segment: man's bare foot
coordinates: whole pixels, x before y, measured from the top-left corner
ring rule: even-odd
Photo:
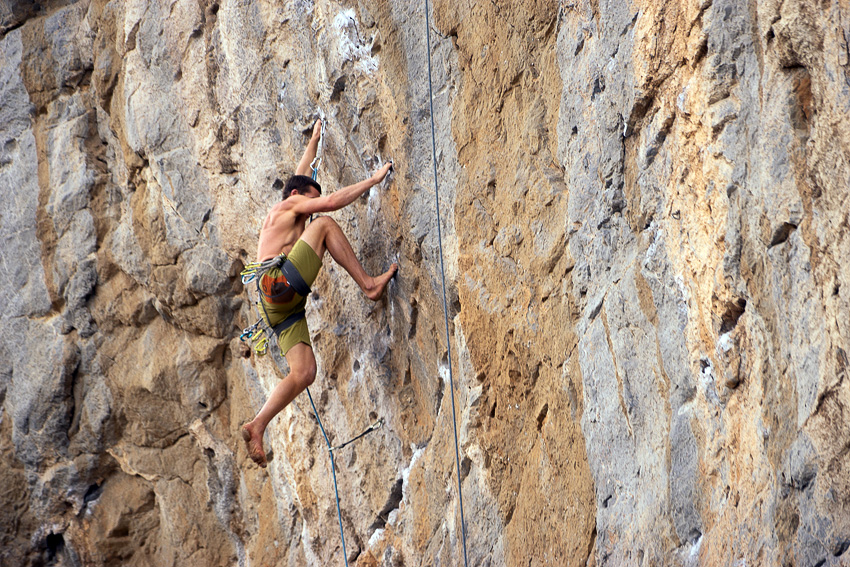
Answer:
[[[384,293],[385,289],[389,282],[398,270],[398,263],[393,263],[388,271],[376,277],[372,278],[373,282],[371,287],[364,289],[365,294],[374,301],[378,301]]]
[[[262,435],[255,432],[253,428],[250,427],[250,423],[242,426],[241,431],[242,437],[246,444],[246,447],[250,458],[261,467],[265,468],[267,464],[266,456],[262,447]]]

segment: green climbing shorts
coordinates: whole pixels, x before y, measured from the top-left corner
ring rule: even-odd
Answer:
[[[310,245],[299,239],[286,257],[301,275],[308,286],[312,285],[322,266],[322,262]],[[293,298],[285,303],[272,303],[266,300],[261,293],[260,300],[262,302],[261,315],[267,324],[272,327],[291,315],[305,310],[307,298],[295,293]],[[294,345],[302,342],[311,346],[309,330],[305,318],[302,318],[291,326],[280,333],[278,337],[278,343],[282,354],[286,354]],[[263,279],[267,278],[276,279],[282,276],[280,268],[273,268],[263,275]]]

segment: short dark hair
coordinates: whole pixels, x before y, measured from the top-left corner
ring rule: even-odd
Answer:
[[[302,175],[293,175],[286,181],[285,186],[279,178],[275,180],[272,187],[276,190],[283,188],[283,192],[282,195],[284,200],[288,198],[293,190],[300,189],[313,186],[321,195],[322,190],[320,184],[314,180],[310,176]]]

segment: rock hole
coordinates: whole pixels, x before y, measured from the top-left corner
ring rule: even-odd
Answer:
[[[108,537],[117,539],[127,537],[129,534],[129,527],[126,522],[126,521],[123,517],[117,526],[109,531],[107,535]]]
[[[211,460],[215,458],[216,454],[214,450],[213,449],[208,447],[204,449],[204,452],[205,456]]]
[[[489,417],[491,418],[495,418],[496,411],[497,405],[497,401],[494,401],[489,413]]]
[[[418,304],[414,299],[411,303],[410,322],[409,326],[408,337],[411,339],[415,337],[417,329],[418,315]]]
[[[98,499],[102,492],[101,486],[96,483],[91,485],[90,485],[85,494],[83,499],[85,504],[92,502]]]
[[[438,388],[436,394],[434,414],[435,415],[439,414],[439,412],[444,394],[445,382],[446,381],[440,380],[438,382]]]
[[[701,371],[705,371],[706,369],[711,368],[711,364],[709,360],[706,358],[701,358],[700,361],[700,365]]]
[[[699,45],[693,59],[693,65],[695,65],[701,61],[706,55],[708,51],[708,42],[706,37]]]
[[[610,494],[612,495],[608,495],[603,501],[602,504],[603,508],[607,508],[609,505],[613,497],[613,494]]]
[[[461,478],[462,482],[468,475],[471,469],[471,465],[472,463],[470,458],[465,455],[461,462]]]
[[[542,430],[543,423],[544,423],[548,414],[548,403],[545,403],[539,413],[537,417],[537,427],[538,431]]]
[[[330,102],[339,102],[341,97],[341,93],[345,91],[346,85],[346,76],[341,76],[335,81],[330,99]]]
[[[207,409],[208,407],[208,406],[205,402],[201,401],[198,402],[199,407],[204,408],[202,409]]]
[[[745,312],[747,302],[744,298],[739,298],[734,301],[727,302],[725,310],[721,317],[721,326],[720,333],[723,334],[728,332],[734,329],[743,313]]]
[[[845,540],[839,540],[835,545],[832,551],[833,556],[838,557],[844,555],[849,548],[850,550],[850,538]]]
[[[788,239],[790,235],[798,226],[792,223],[785,222],[779,227],[775,231],[771,241],[769,247],[773,247],[783,243]]]
[[[369,413],[369,420],[374,423],[378,419],[378,415],[376,412],[372,411],[370,412]]]
[[[360,364],[358,360],[355,360],[353,364],[353,372],[359,372],[360,368]]]
[[[596,318],[601,311],[602,307],[604,303],[604,298],[593,310],[590,314],[589,318],[591,322],[592,321]]]
[[[56,558],[59,554],[63,553],[65,546],[64,538],[62,534],[51,533],[47,535],[45,544],[46,544],[49,559],[52,560]]]
[[[598,76],[595,80],[593,86],[591,96],[591,101],[593,101],[597,94],[601,94],[605,89],[605,82],[604,77]]]
[[[453,319],[453,317],[461,312],[461,303],[459,299],[460,298],[454,298],[451,303],[451,310],[450,315]]]
[[[585,39],[583,35],[579,40],[576,46],[574,53],[574,57],[578,55],[583,49],[585,43]]]

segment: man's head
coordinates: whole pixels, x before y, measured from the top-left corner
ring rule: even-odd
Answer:
[[[273,189],[278,190],[283,188],[282,199],[287,199],[294,191],[298,194],[303,195],[309,193],[311,188],[315,188],[321,195],[321,188],[320,184],[308,176],[302,175],[292,175],[287,181],[285,185],[280,179],[276,179],[273,185]]]

